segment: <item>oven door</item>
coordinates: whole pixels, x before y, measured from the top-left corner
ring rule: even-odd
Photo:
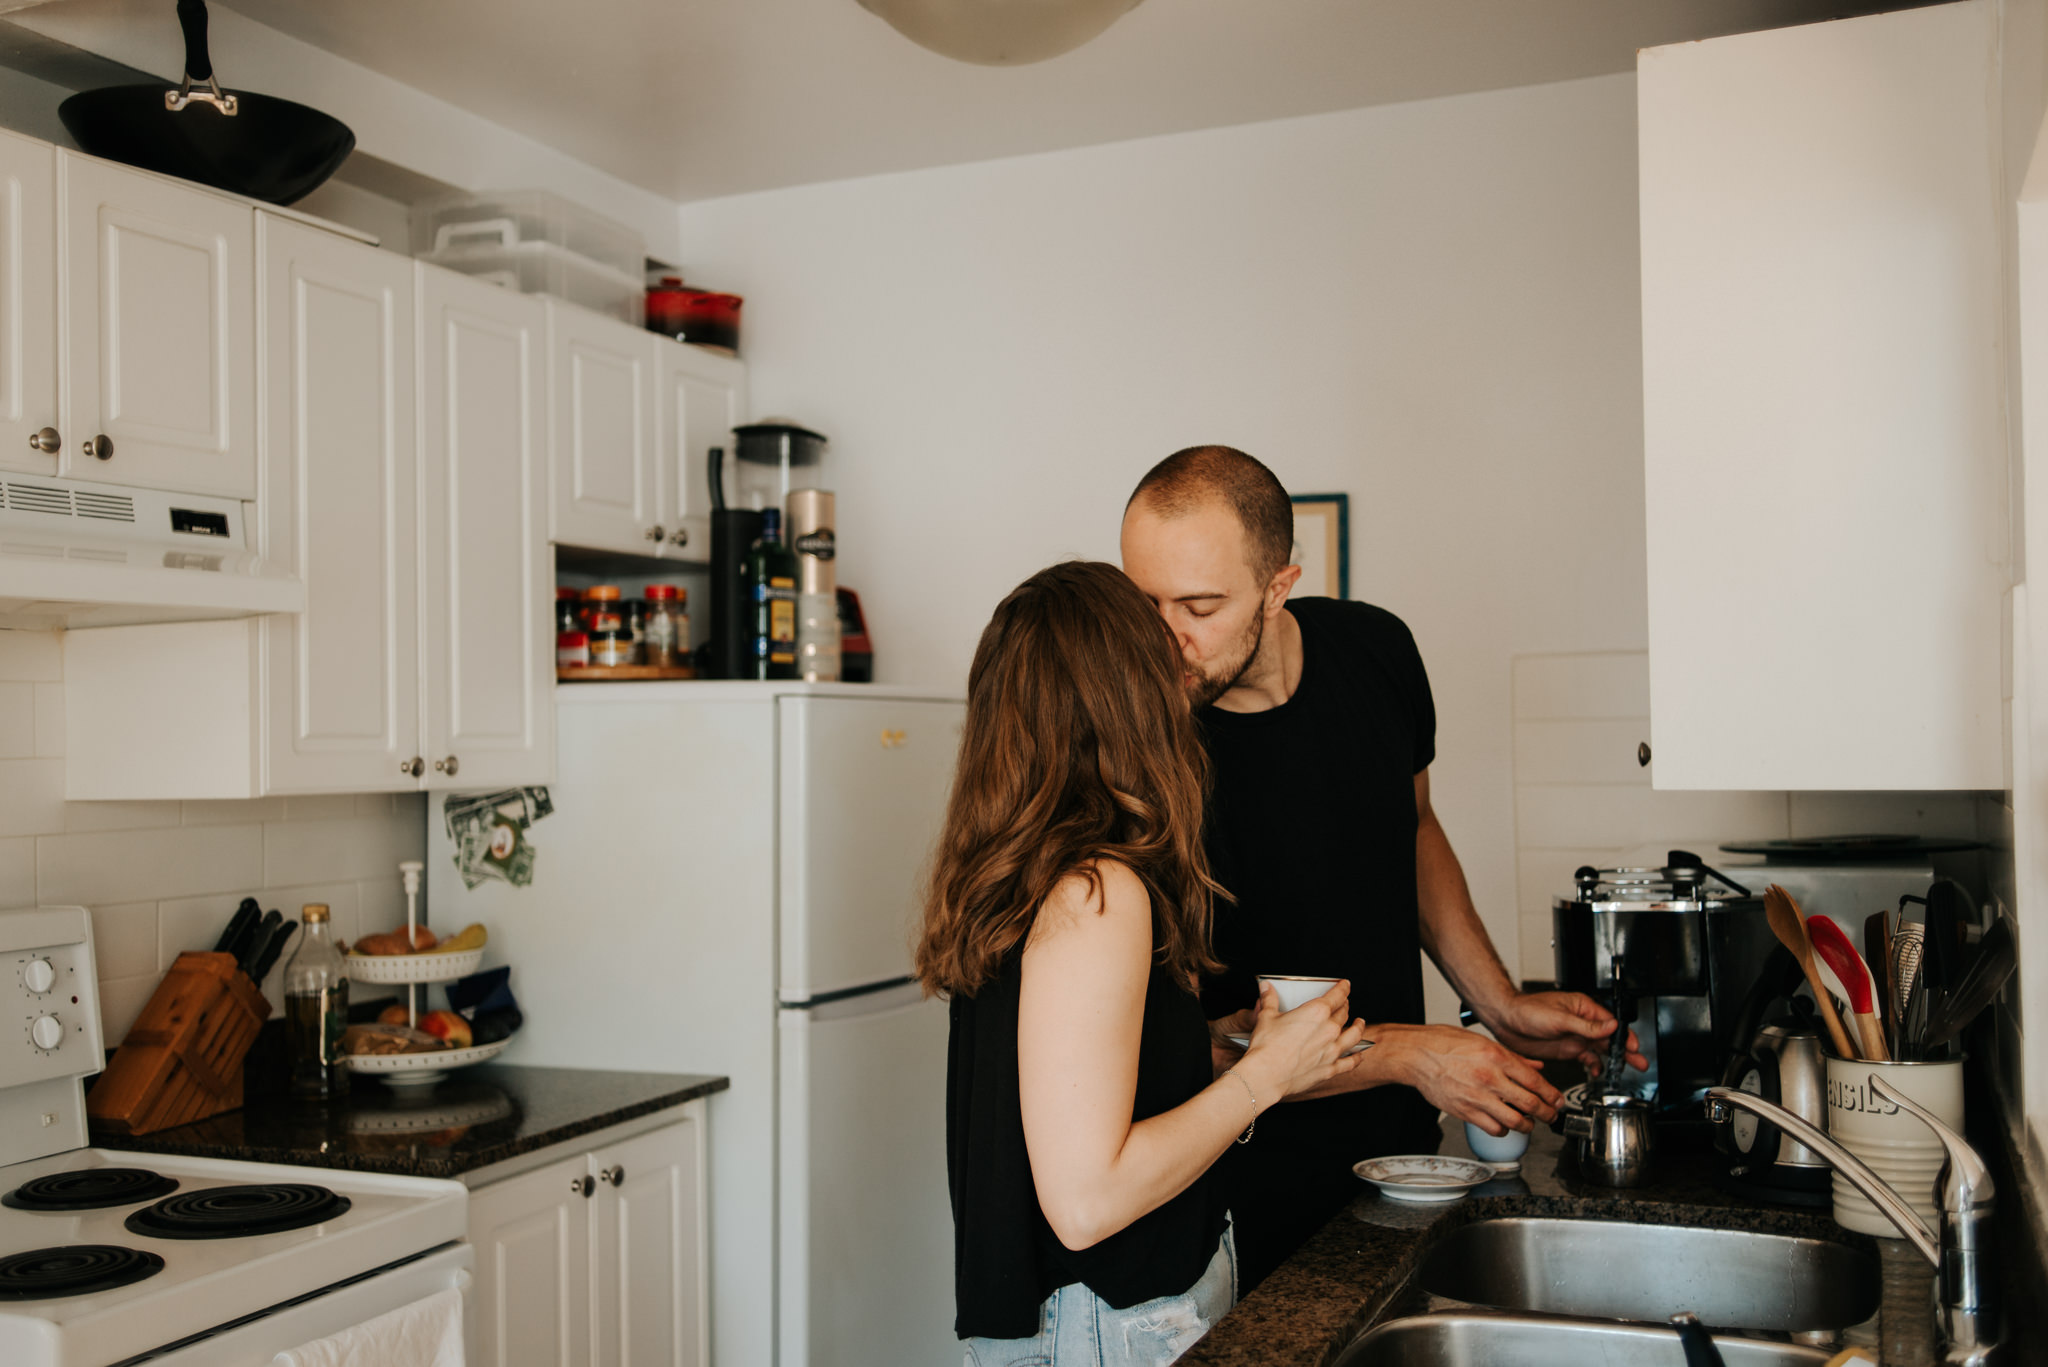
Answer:
[[[150,1367],[270,1367],[276,1355],[367,1321],[447,1289],[460,1290],[464,1297],[464,1343],[472,1340],[470,1285],[474,1251],[467,1243],[458,1243],[228,1326],[156,1353],[129,1360]]]

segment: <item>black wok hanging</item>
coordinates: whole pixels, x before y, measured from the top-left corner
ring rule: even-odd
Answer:
[[[160,82],[113,87],[77,93],[59,105],[58,116],[83,150],[94,155],[277,204],[291,204],[322,184],[348,156],[356,143],[352,131],[336,119],[293,101],[244,91],[223,91],[213,73],[208,48],[205,0],[178,0],[177,11],[186,42],[184,77],[179,88]]]

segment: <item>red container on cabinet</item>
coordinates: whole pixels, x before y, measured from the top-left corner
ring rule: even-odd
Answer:
[[[736,356],[740,311],[744,300],[739,296],[685,287],[680,277],[664,277],[660,284],[647,290],[646,325],[650,331]]]

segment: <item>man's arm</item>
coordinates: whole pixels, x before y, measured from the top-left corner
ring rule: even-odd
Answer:
[[[1431,804],[1427,769],[1415,775],[1419,925],[1422,947],[1457,992],[1501,1043],[1517,1052],[1535,1058],[1579,1060],[1592,1074],[1598,1071],[1602,1057],[1594,1045],[1603,1045],[1617,1026],[1612,1014],[1584,994],[1561,992],[1522,993],[1507,972],[1475,908],[1462,869]],[[1631,1033],[1629,1061],[1638,1068],[1648,1066]]]

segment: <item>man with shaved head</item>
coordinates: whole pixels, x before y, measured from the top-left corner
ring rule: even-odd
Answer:
[[[1210,1016],[1241,1031],[1261,974],[1347,978],[1373,1048],[1332,1093],[1268,1111],[1250,1141],[1225,1159],[1243,1289],[1255,1285],[1358,1190],[1350,1165],[1366,1157],[1436,1150],[1439,1109],[1498,1134],[1554,1118],[1561,1094],[1542,1075],[1542,1059],[1581,1059],[1592,1068],[1616,1021],[1581,993],[1521,992],[1505,970],[1474,907],[1458,860],[1429,802],[1436,719],[1427,674],[1410,631],[1392,612],[1361,602],[1288,597],[1296,583],[1291,500],[1275,475],[1252,456],[1226,446],[1198,446],[1172,454],[1141,479],[1124,512],[1122,566],[1156,606],[1181,649],[1190,694],[1215,768],[1207,837],[1214,875],[1236,900],[1217,906],[1216,952],[1228,969],[1203,989]],[[1420,954],[1427,953],[1493,1036],[1425,1023]]]

